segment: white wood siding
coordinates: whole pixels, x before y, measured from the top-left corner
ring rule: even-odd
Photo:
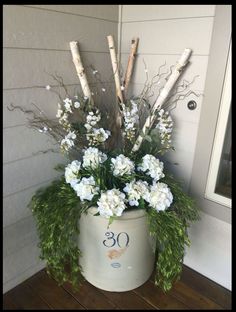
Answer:
[[[98,85],[89,66],[92,65],[100,72],[104,86],[111,87],[112,77],[112,70],[106,36],[112,33],[117,41],[118,5],[31,5],[4,5],[3,16],[3,95],[3,141],[4,145],[3,162],[3,179],[4,183],[3,192],[3,213],[4,217],[3,244],[3,266],[4,270],[3,283],[4,293],[42,268],[44,264],[39,258],[38,242],[35,223],[27,205],[35,191],[39,188],[47,185],[60,174],[53,169],[55,165],[66,160],[59,153],[35,154],[39,151],[54,147],[51,143],[52,139],[26,127],[26,116],[20,111],[9,112],[7,108],[11,103],[30,109],[32,101],[51,118],[55,118],[58,100],[55,94],[46,90],[45,85],[52,85],[58,92],[58,87],[53,79],[48,75],[57,73],[63,77],[63,81],[71,91],[79,89],[79,81],[71,57],[69,42],[77,39],[80,43],[81,55],[92,87],[96,89]]]

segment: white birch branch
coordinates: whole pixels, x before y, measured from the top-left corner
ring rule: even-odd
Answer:
[[[75,66],[77,74],[79,78],[81,86],[84,96],[92,100],[92,96],[88,83],[86,75],[81,59],[79,49],[79,45],[77,41],[71,41],[70,43],[70,47],[72,55],[73,62]]]
[[[129,56],[127,68],[125,76],[124,83],[125,92],[127,95],[127,92],[129,84],[133,70],[134,63],[137,49],[138,44],[139,40],[139,38],[133,38],[131,42],[131,51]]]
[[[108,44],[110,52],[111,59],[113,71],[115,82],[116,90],[116,94],[118,98],[120,103],[123,103],[123,97],[121,89],[119,73],[118,68],[118,64],[116,52],[114,42],[113,36],[109,35],[108,37],[107,35]]]
[[[153,106],[152,110],[145,123],[141,131],[141,133],[138,137],[132,149],[132,153],[133,152],[137,151],[140,147],[145,136],[147,134],[149,130],[152,126],[156,118],[156,112],[161,109],[162,104],[163,105],[171,91],[176,82],[181,74],[189,59],[191,54],[191,49],[185,49],[168,80],[165,85],[158,98]]]

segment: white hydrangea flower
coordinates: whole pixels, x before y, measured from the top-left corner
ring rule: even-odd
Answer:
[[[154,180],[155,181],[157,181],[165,176],[163,172],[163,163],[153,155],[147,154],[142,158],[142,162],[141,165],[138,166],[137,170],[145,172],[146,174],[151,176]]]
[[[95,180],[93,176],[91,176],[88,178],[83,177],[79,183],[74,185],[73,187],[81,201],[87,200],[90,201],[94,196],[94,195],[98,194],[99,189],[100,188],[96,186],[96,184]]]
[[[170,190],[167,185],[167,184],[159,182],[155,183],[155,181],[151,187],[150,186],[150,191],[148,195],[146,196],[146,200],[152,208],[156,209],[158,211],[162,211],[167,209],[171,204],[173,200],[173,196]]]
[[[127,157],[122,154],[121,154],[116,157],[117,158],[112,158],[111,161],[111,168],[113,171],[113,175],[116,176],[122,176],[125,174],[130,174],[134,172],[134,168],[135,168],[133,161],[132,161]]]
[[[125,202],[125,194],[121,192],[117,189],[113,189],[102,193],[100,198],[97,203],[98,207],[98,211],[102,217],[108,218],[112,216],[121,216],[123,211],[126,207]]]
[[[69,183],[72,187],[79,181],[78,176],[81,166],[81,162],[80,162],[76,160],[74,161],[72,161],[72,163],[67,165],[67,167],[65,169],[65,179],[67,183]]]
[[[99,165],[100,164],[107,160],[107,155],[103,153],[96,148],[92,147],[88,147],[84,152],[83,161],[83,166],[84,168],[89,167],[93,169],[96,169]]]
[[[137,206],[139,205],[139,201],[142,197],[145,199],[149,192],[149,187],[147,182],[145,181],[140,180],[136,181],[134,180],[129,183],[126,183],[126,187],[122,190],[127,193],[128,197],[129,205],[132,206]]]

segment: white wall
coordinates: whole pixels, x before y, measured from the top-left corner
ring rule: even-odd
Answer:
[[[232,264],[231,259],[231,225],[207,214],[202,212],[201,215],[201,221],[194,223],[189,231],[189,236],[192,243],[190,248],[186,252],[184,263],[198,272],[206,276],[217,283],[231,290],[231,274],[232,276],[231,267]]]
[[[183,79],[191,80],[196,75],[200,76],[192,86],[193,91],[204,93],[205,85],[215,14],[216,5],[122,5],[120,10],[121,28],[121,59],[125,69],[130,48],[130,42],[133,36],[140,38],[132,84],[131,94],[135,94],[142,89],[145,78],[143,59],[145,61],[150,77],[157,73],[158,67],[166,61],[168,70],[170,65],[175,64],[185,47],[194,50],[190,60],[191,64],[183,75]],[[194,224],[189,230],[192,246],[187,251],[184,263],[190,267],[227,288],[231,289],[231,225],[203,212],[201,221]],[[166,161],[177,162],[178,166],[168,164],[167,167],[174,173],[176,177],[183,180],[185,190],[189,191],[192,175],[193,166],[202,105],[206,104],[203,97],[197,98],[191,95],[179,104],[172,114],[175,123],[174,144],[176,151],[166,155]],[[188,100],[196,100],[198,109],[192,111],[188,110],[187,106]]]
[[[192,90],[202,94],[204,87],[210,46],[215,6],[211,5],[202,6],[196,5],[123,5],[121,12],[122,25],[121,38],[121,57],[122,63],[125,69],[130,49],[130,42],[133,36],[140,37],[132,84],[131,94],[134,94],[141,90],[146,77],[144,71],[144,65],[143,61],[145,61],[150,79],[158,72],[158,67],[166,62],[166,67],[162,69],[163,72],[168,70],[170,66],[176,63],[179,57],[185,48],[191,48],[193,52],[190,61],[191,63],[181,78],[191,81],[196,74],[200,76],[194,84]],[[175,127],[173,135],[176,152],[166,153],[166,160],[170,161],[169,167],[179,178],[183,180],[185,189],[188,190],[191,174],[195,148],[198,126],[202,102],[202,97],[198,98],[192,95],[182,102],[178,104],[172,115],[175,123]],[[196,100],[197,104],[197,109],[191,112],[187,107],[188,100]],[[172,163],[174,162],[179,164],[177,166]]]
[[[35,191],[40,187],[45,186],[59,174],[52,169],[56,164],[62,162],[63,158],[58,154],[52,153],[33,155],[39,151],[52,147],[52,142],[48,138],[33,130],[26,127],[26,118],[24,114],[18,111],[10,112],[6,109],[11,103],[30,108],[32,102],[45,111],[50,118],[55,118],[58,100],[56,95],[46,90],[45,86],[49,84],[59,89],[47,73],[53,74],[57,73],[63,77],[64,82],[72,92],[79,83],[71,57],[69,42],[77,39],[80,43],[81,55],[85,66],[92,65],[100,71],[104,83],[110,83],[111,72],[110,57],[106,36],[112,33],[117,41],[118,23],[118,5],[5,5],[3,13],[3,67],[4,78],[3,85],[4,91],[3,114],[3,141],[4,145],[3,160],[3,178],[4,182],[3,193],[4,197],[3,214],[3,287],[4,293],[32,275],[43,267],[44,263],[38,259],[39,253],[35,223],[27,205]],[[92,72],[87,70],[90,82],[96,87]]]

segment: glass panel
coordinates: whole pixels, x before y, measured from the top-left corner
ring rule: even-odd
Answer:
[[[232,138],[231,120],[232,122],[231,109],[230,107],[229,117],[228,118],[227,127],[224,139],[224,143],[221,156],[216,185],[215,189],[215,193],[224,196],[228,198],[231,198],[231,189],[232,167],[232,154],[231,150]]]

